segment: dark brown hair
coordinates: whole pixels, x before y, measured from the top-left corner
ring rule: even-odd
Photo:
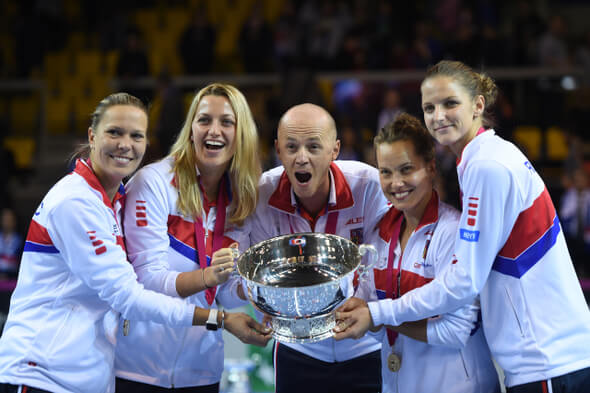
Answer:
[[[431,162],[435,157],[435,148],[434,141],[419,119],[407,113],[401,113],[393,122],[389,122],[380,130],[374,139],[374,146],[376,147],[383,143],[392,143],[398,141],[409,141],[413,144],[416,154],[423,158],[425,162]]]

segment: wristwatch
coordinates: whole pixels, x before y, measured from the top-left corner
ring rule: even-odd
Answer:
[[[215,308],[211,308],[209,314],[208,318],[205,325],[207,330],[215,331],[218,330],[218,324],[217,320],[218,310]]]

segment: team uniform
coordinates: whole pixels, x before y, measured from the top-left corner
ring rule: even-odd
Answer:
[[[24,249],[17,286],[12,295],[9,314],[0,342],[0,382],[16,385],[27,385],[57,393],[76,392],[101,393],[114,391],[114,358],[119,312],[126,318],[141,320],[151,319],[160,323],[190,326],[195,308],[178,300],[145,289],[137,281],[132,267],[127,261],[121,230],[119,225],[124,192],[122,184],[112,204],[87,161],[78,160],[74,171],[60,180],[43,199],[31,222]]]
[[[473,299],[479,292],[485,337],[493,355],[505,373],[505,384],[510,387],[536,381],[546,381],[590,366],[590,314],[573,268],[559,220],[545,185],[526,157],[512,144],[495,135],[494,130],[482,131],[464,148],[457,166],[458,176],[462,193],[463,209],[454,249],[458,262],[450,266],[440,278],[398,299],[369,304],[373,321],[377,324],[398,325],[405,321],[419,319],[451,310]]]
[[[427,343],[382,328],[379,332],[382,340],[381,358],[382,362],[383,393],[427,393],[439,391],[458,393],[488,393],[500,391],[499,380],[482,330],[478,323],[479,303],[475,302],[452,312],[427,320]],[[434,192],[418,226],[410,236],[402,253],[395,227],[401,224],[402,212],[392,207],[381,220],[378,227],[370,236],[369,243],[375,245],[380,255],[370,280],[360,282],[359,291],[367,301],[375,301],[404,294],[427,283],[440,274],[452,261],[454,240],[460,216],[459,212],[438,200],[438,196]],[[392,354],[401,360],[399,369],[389,369],[389,358]],[[396,239],[391,243],[392,235]]]
[[[127,199],[124,222],[125,236],[129,259],[132,263],[140,282],[150,289],[175,297],[179,297],[175,287],[178,274],[200,268],[196,226],[199,222],[182,214],[177,208],[178,190],[174,182],[173,158],[169,157],[141,169],[126,185]],[[127,335],[119,328],[115,367],[117,376],[125,379],[168,388],[209,385],[219,383],[223,369],[224,347],[221,330],[213,331],[206,330],[204,326],[194,326],[183,328],[171,327],[149,321],[138,321],[130,320]],[[204,308],[217,308],[216,300],[227,309],[247,304],[237,296],[237,287],[242,283],[238,277],[234,277],[218,287],[213,298],[210,290],[205,290],[182,299],[188,305]],[[242,252],[249,247],[249,231],[246,226],[238,227],[225,223],[221,246],[226,247],[235,242],[239,243],[239,248]],[[202,226],[207,232],[208,240],[213,238],[218,214],[216,205],[203,201],[205,211],[202,217]],[[225,213],[229,214],[230,193],[220,192],[220,197],[224,199]],[[207,241],[207,264],[210,264],[212,242]],[[229,180],[223,177],[225,189],[229,190]]]
[[[314,232],[331,233],[349,239],[358,244],[364,243],[364,234],[375,226],[388,207],[387,201],[381,192],[377,170],[365,164],[352,161],[334,161],[330,167],[330,191],[328,203],[324,212],[312,224],[297,205],[296,198],[288,178],[282,167],[278,167],[264,173],[259,184],[259,200],[252,224],[251,240],[253,244],[280,235],[302,232]],[[380,343],[373,337],[369,335],[359,340],[346,340],[338,342],[331,338],[310,344],[277,343],[275,347],[275,379],[278,392],[297,389],[301,371],[296,370],[294,365],[303,364],[316,375],[305,374],[305,379],[310,385],[305,389],[309,392],[322,388],[322,384],[329,389],[335,390],[335,383],[347,383],[348,391],[353,391],[361,380],[375,380],[379,389],[380,373],[379,357]],[[347,361],[356,360],[361,361],[367,360],[361,373],[358,369],[352,373],[334,372],[339,364],[345,366]],[[352,282],[346,290],[352,295]],[[373,391],[368,385],[365,392]]]

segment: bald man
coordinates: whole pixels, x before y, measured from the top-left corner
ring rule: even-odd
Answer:
[[[354,161],[336,161],[340,146],[334,120],[326,110],[313,104],[303,104],[292,107],[282,117],[279,123],[275,149],[283,165],[263,173],[259,187],[259,200],[256,212],[252,220],[251,244],[281,235],[302,232],[315,232],[336,234],[359,244],[363,243],[364,234],[376,227],[377,221],[388,208],[387,201],[381,191],[377,169],[363,163]],[[353,340],[335,341],[331,338],[311,344],[275,344],[274,359],[276,393],[300,392],[304,382],[306,393],[345,392],[371,393],[381,391],[380,343],[371,336],[366,336],[358,341]]]

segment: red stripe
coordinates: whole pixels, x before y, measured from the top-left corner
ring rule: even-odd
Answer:
[[[139,218],[146,218],[146,216],[147,216],[145,212],[136,212],[136,217]]]
[[[28,391],[28,387],[24,385],[22,385],[22,389],[21,391],[22,393],[26,393]]]
[[[116,243],[124,250],[122,251],[126,251],[126,248],[124,240],[122,236],[116,236]]]
[[[470,226],[474,226],[476,222],[477,221],[473,218],[468,218],[467,220],[467,224]]]
[[[510,235],[506,243],[498,254],[503,257],[514,259],[524,252],[529,247],[533,244],[545,233],[552,227],[556,212],[550,196],[546,188],[534,202],[532,206],[520,213],[513,227]]]
[[[479,198],[475,197],[470,197],[467,199],[472,200],[479,200]]]
[[[97,241],[93,241],[92,243],[93,247],[94,245],[95,247],[100,245],[104,243],[103,242],[102,240],[95,240]]]
[[[54,245],[48,233],[47,229],[34,220],[31,220],[29,229],[26,240],[39,244],[46,245]]]
[[[468,215],[475,216],[477,215],[477,211],[475,210],[468,210]]]
[[[167,224],[168,228],[168,233],[178,240],[196,250],[195,242],[194,227],[194,223],[184,220],[182,217],[174,215],[169,215]]]
[[[543,393],[548,393],[548,391],[547,380],[546,382],[545,380],[541,382],[541,385]]]
[[[427,278],[413,272],[405,270],[402,270],[401,279],[401,285],[400,292],[402,295],[414,289],[422,286],[433,280],[431,278]],[[385,292],[387,288],[387,269],[379,270],[381,269],[375,269],[374,271],[375,287],[377,290],[381,290]]]
[[[142,206],[138,205],[136,206],[136,210],[146,210],[146,206]]]
[[[104,253],[105,251],[106,253],[106,246],[102,246],[102,247],[96,249],[95,251],[96,255],[100,255]]]
[[[146,200],[136,200],[136,203],[146,203]]]
[[[140,227],[144,227],[148,225],[148,224],[147,220],[137,220],[136,223],[137,226]]]
[[[468,203],[468,207],[473,208],[477,208],[478,206],[478,204],[472,203]]]

